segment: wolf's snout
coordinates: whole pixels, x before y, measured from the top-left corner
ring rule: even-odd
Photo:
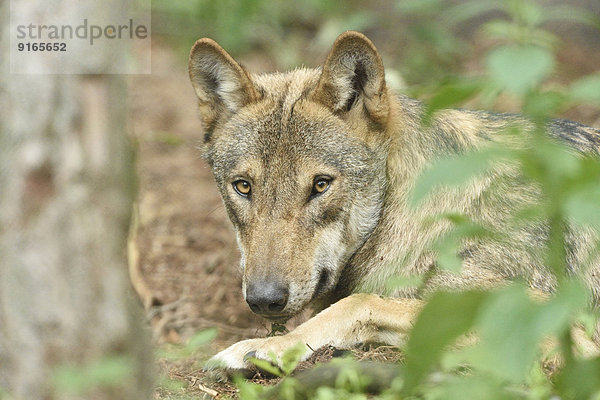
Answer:
[[[262,315],[272,315],[280,313],[285,307],[287,305],[289,292],[287,286],[275,281],[265,281],[257,283],[251,283],[247,286],[246,293],[246,301],[253,312]]]

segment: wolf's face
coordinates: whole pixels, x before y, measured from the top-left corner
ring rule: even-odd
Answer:
[[[382,133],[388,113],[381,61],[365,37],[352,36],[334,46],[323,70],[298,70],[284,74],[249,75],[215,43],[207,39],[198,40],[190,55],[190,75],[200,101],[201,115],[205,123],[204,152],[211,166],[229,216],[235,228],[242,255],[243,295],[254,313],[276,320],[286,319],[302,310],[307,304],[325,294],[336,285],[340,272],[354,252],[363,244],[378,222],[386,180],[385,155],[386,140]]]

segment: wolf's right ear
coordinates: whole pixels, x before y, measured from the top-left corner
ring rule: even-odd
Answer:
[[[200,112],[205,128],[209,132],[214,128],[214,124],[222,113],[235,113],[243,106],[257,100],[259,95],[248,74],[224,49],[211,39],[207,38],[197,40],[191,50],[188,65],[190,80],[199,100]]]

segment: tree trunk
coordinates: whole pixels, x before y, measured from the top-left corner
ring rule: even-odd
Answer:
[[[150,376],[151,356],[138,305],[131,293],[127,275],[125,248],[132,199],[135,191],[132,150],[126,133],[125,84],[123,77],[118,75],[12,75],[8,73],[8,0],[0,0],[0,42],[2,71],[0,77],[0,399],[6,393],[17,399],[149,399],[152,382]],[[28,2],[14,1],[12,7],[28,7]],[[94,2],[101,8],[104,2]]]

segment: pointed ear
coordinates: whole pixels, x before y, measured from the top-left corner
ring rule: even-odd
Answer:
[[[386,87],[383,63],[373,43],[361,33],[353,31],[347,31],[339,36],[335,42],[326,60],[316,89],[313,95],[315,100],[327,106],[335,112],[348,112],[362,103],[369,117],[375,121],[384,124],[387,119],[389,111],[388,95]]]
[[[191,50],[188,65],[190,80],[199,100],[201,116],[205,125],[205,129],[210,133],[220,115],[227,112],[234,113],[245,105],[258,99],[259,95],[248,74],[227,52],[214,41],[208,37],[197,40]]]

